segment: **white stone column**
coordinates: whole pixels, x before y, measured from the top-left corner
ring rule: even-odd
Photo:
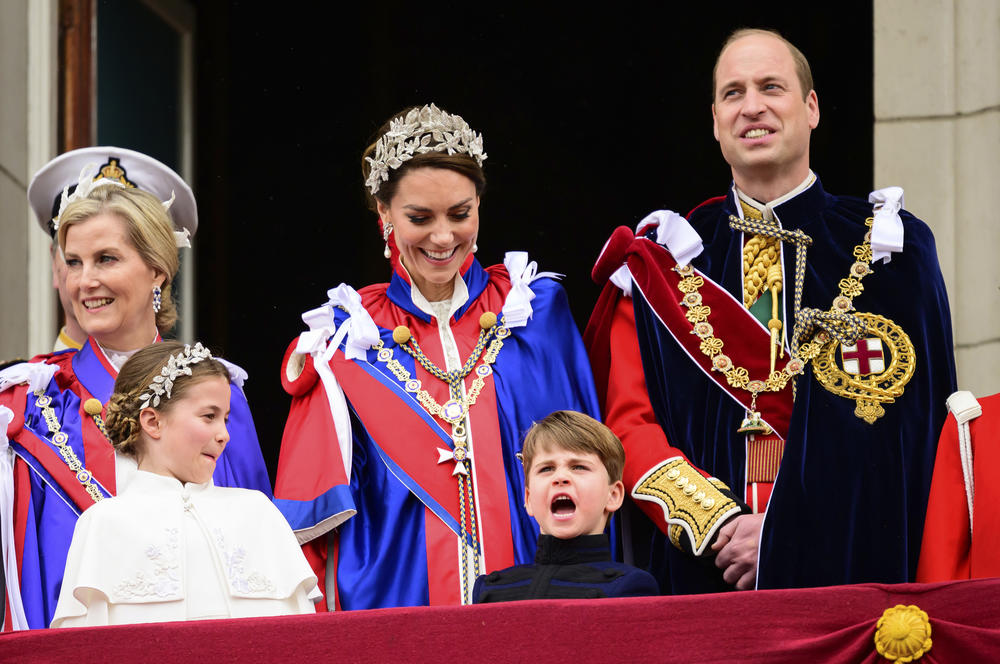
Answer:
[[[0,225],[0,360],[25,357],[50,350],[57,330],[56,299],[51,284],[48,236],[38,228],[27,203],[26,191],[31,175],[55,154],[57,119],[57,0],[4,0],[0,5],[0,98]]]
[[[1000,197],[997,192],[1000,181],[1000,4],[994,0],[874,0],[875,188],[896,184],[905,188],[905,207],[927,222],[934,232],[952,308],[959,386],[982,396],[1000,391]]]

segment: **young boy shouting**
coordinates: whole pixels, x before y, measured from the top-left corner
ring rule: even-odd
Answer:
[[[624,452],[621,442],[607,427],[589,416],[574,411],[556,411],[533,425],[526,436],[521,455],[526,476],[525,503],[528,514],[537,520],[541,531],[534,564],[518,565],[478,577],[472,596],[475,603],[519,600],[615,597],[659,595],[658,585],[648,572],[611,560],[609,538],[605,532],[610,515],[622,505],[624,494],[622,479]]]

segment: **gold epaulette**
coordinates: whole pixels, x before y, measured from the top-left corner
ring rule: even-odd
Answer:
[[[674,546],[685,550],[683,538],[687,537],[691,552],[697,556],[703,555],[715,532],[729,517],[741,513],[740,505],[722,491],[730,489],[723,482],[715,478],[705,478],[691,465],[681,457],[673,457],[652,468],[637,482],[631,494],[633,499],[654,502],[662,508],[669,527],[669,537]]]

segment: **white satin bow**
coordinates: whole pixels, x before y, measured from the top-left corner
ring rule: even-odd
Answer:
[[[903,188],[894,186],[877,190],[870,193],[868,201],[873,204],[874,216],[871,235],[872,263],[880,260],[884,263],[888,263],[891,259],[891,252],[901,252],[903,248],[904,234],[904,228],[899,212],[903,206]]]
[[[502,311],[506,327],[511,328],[525,326],[532,315],[532,308],[530,304],[535,295],[529,286],[534,280],[547,277],[557,279],[565,275],[552,272],[537,272],[537,262],[528,260],[528,253],[523,251],[512,251],[505,254],[504,264],[510,277],[512,287],[506,298]]]
[[[58,370],[58,366],[40,362],[22,362],[0,371],[0,393],[11,387],[23,383],[27,383],[30,391],[36,391],[45,388]]]
[[[360,295],[350,286],[343,283],[327,292],[329,300],[325,305],[302,314],[303,321],[311,328],[300,335],[295,352],[313,354],[315,370],[324,386],[339,444],[345,470],[348,477],[351,473],[353,449],[353,438],[346,397],[329,364],[334,354],[346,336],[345,355],[348,359],[366,361],[367,351],[380,340],[378,329],[367,310],[363,307]],[[333,309],[341,305],[347,312],[349,317],[337,329]]]
[[[703,245],[701,237],[684,217],[670,210],[658,210],[646,216],[637,226],[637,232],[642,226],[652,223],[657,224],[657,237],[656,242],[666,247],[678,265],[686,265],[703,251]]]
[[[236,364],[222,358],[213,356],[213,359],[223,364],[229,373],[231,382],[234,383],[242,390],[248,377],[248,373],[243,368]]]
[[[301,353],[318,353],[331,356],[346,336],[345,356],[349,359],[366,359],[368,350],[379,341],[380,337],[376,326],[369,313],[364,308],[359,294],[348,284],[341,284],[335,288],[328,291],[329,300],[327,304],[303,314],[302,319],[311,328],[300,335],[295,351]],[[333,309],[336,305],[345,308],[349,316],[337,329]],[[332,335],[329,345],[326,340]],[[329,353],[325,352],[329,349],[333,350]]]
[[[173,232],[175,239],[175,244],[177,248],[189,248],[192,246],[190,240],[190,231],[186,228]]]

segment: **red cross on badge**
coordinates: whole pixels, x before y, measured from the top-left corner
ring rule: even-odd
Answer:
[[[860,339],[856,345],[841,345],[841,352],[842,362],[845,373],[856,375],[878,374],[885,371],[885,359],[881,339],[873,337]]]

